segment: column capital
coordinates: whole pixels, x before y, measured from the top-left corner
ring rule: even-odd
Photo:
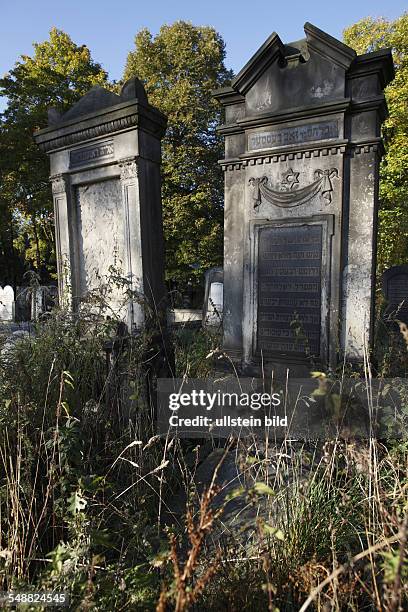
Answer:
[[[50,180],[52,185],[52,191],[54,195],[67,192],[66,191],[67,185],[67,175],[65,174],[58,174],[50,176]]]
[[[135,178],[138,176],[138,169],[137,164],[138,162],[137,157],[127,157],[129,158],[124,158],[118,161],[118,164],[120,168],[120,172],[121,180],[127,180]]]

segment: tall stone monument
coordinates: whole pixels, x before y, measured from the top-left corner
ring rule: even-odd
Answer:
[[[276,33],[272,34],[232,81],[232,86],[215,92],[215,96],[224,107],[226,120],[219,132],[225,136],[225,158],[220,162],[225,173],[224,272],[224,349],[236,360],[241,360],[247,369],[267,362],[306,372],[311,361],[333,367],[343,355],[350,361],[361,361],[365,346],[372,338],[379,161],[383,152],[380,129],[387,112],[383,89],[394,78],[391,51],[383,50],[359,56],[352,49],[307,22],[304,27],[306,38],[285,45]]]
[[[50,158],[52,188],[54,201],[56,242],[60,301],[71,304],[74,310],[78,309],[83,298],[91,291],[108,285],[106,316],[116,314],[127,323],[130,329],[143,327],[148,312],[160,313],[164,306],[165,291],[163,265],[163,247],[160,174],[161,144],[167,121],[165,116],[149,104],[143,86],[135,77],[124,85],[119,96],[96,85],[61,117],[53,108],[49,113],[49,127],[36,133],[35,138],[41,150],[47,152]],[[125,279],[114,283],[112,277]]]

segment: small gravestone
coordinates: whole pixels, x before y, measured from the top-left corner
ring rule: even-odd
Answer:
[[[382,283],[383,293],[387,304],[385,312],[386,317],[395,320],[408,324],[408,265],[399,265],[392,267],[385,271],[382,277]]]
[[[216,91],[215,96],[225,109],[225,124],[218,130],[225,138],[225,158],[219,161],[225,173],[223,349],[233,361],[249,373],[261,373],[264,367],[304,375],[319,367],[335,367],[341,358],[360,363],[364,358],[366,342],[371,343],[374,317],[375,264],[379,169],[383,148],[380,129],[387,112],[383,89],[395,76],[390,49],[358,56],[354,50],[311,24],[305,23],[305,38],[285,45],[276,33],[272,34],[226,88]]]
[[[205,276],[205,290],[203,312],[203,326],[214,326],[218,327],[222,324],[223,302],[223,267],[215,267],[206,271]]]
[[[0,321],[5,321],[9,322],[14,320],[14,291],[12,287],[7,285],[3,288],[0,287]]]
[[[16,286],[15,309],[15,316],[16,322],[26,322],[31,320],[31,287],[23,286]]]
[[[127,323],[129,329],[145,327],[147,318],[165,317],[164,250],[162,228],[160,167],[161,159],[161,139],[166,129],[167,119],[162,113],[149,104],[143,85],[137,78],[127,81],[118,95],[98,86],[94,87],[64,114],[60,115],[54,109],[49,115],[49,127],[36,133],[35,138],[40,148],[49,155],[54,203],[59,292],[60,303],[68,305],[75,311],[80,310],[85,300],[94,305],[105,317],[118,318]]]

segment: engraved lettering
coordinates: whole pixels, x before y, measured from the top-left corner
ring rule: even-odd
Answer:
[[[70,153],[70,167],[79,166],[103,158],[112,157],[114,154],[114,145],[112,141],[101,143],[96,146],[89,147],[73,150]]]
[[[259,233],[258,268],[258,286],[257,349],[264,353],[285,353],[301,355],[308,353],[318,355],[320,351],[322,247],[322,226],[305,224],[275,227],[263,227]]]
[[[319,140],[327,140],[334,139],[339,137],[339,128],[337,120],[330,120],[317,123],[284,128],[276,128],[268,132],[256,133],[249,136],[248,143],[248,150],[253,150],[283,146]]]

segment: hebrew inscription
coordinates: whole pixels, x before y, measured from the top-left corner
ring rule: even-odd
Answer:
[[[96,161],[101,158],[109,158],[113,157],[114,153],[114,146],[113,141],[106,141],[95,146],[72,150],[70,153],[70,167],[80,166],[87,163]]]
[[[286,353],[292,356],[320,355],[321,303],[322,237],[322,227],[318,225],[300,225],[284,227],[266,227],[261,229],[259,235],[258,270],[258,318],[257,341],[258,351],[264,354]]]
[[[332,120],[311,124],[307,124],[284,128],[278,128],[265,132],[250,134],[248,138],[248,150],[268,149],[285,146],[321,140],[327,140],[339,137],[339,128],[337,120]]]

